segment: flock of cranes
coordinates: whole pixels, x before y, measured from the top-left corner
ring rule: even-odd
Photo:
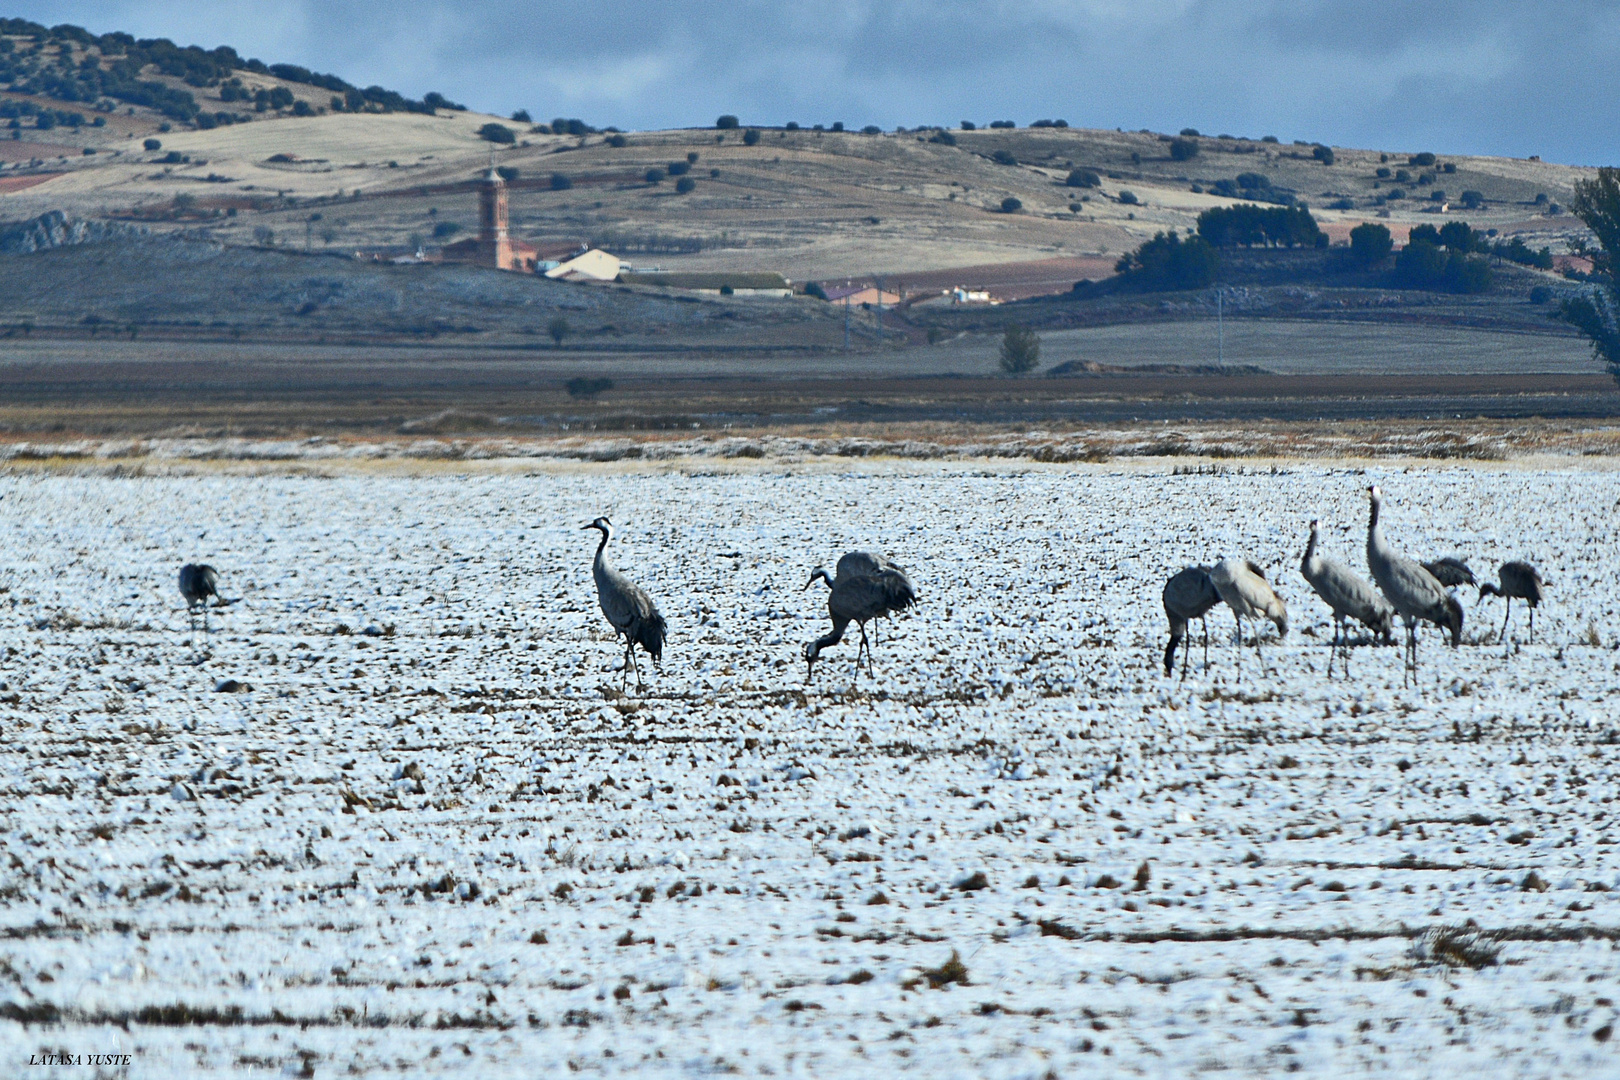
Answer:
[[[1452,647],[1460,646],[1464,612],[1452,589],[1478,583],[1464,561],[1451,556],[1420,563],[1389,546],[1380,521],[1384,498],[1378,486],[1369,487],[1370,510],[1366,548],[1367,560],[1376,588],[1345,564],[1320,551],[1320,523],[1313,519],[1300,573],[1332,611],[1336,627],[1327,670],[1331,678],[1335,658],[1341,660],[1346,679],[1349,675],[1349,621],[1354,620],[1387,643],[1393,640],[1393,620],[1399,614],[1407,632],[1404,656],[1405,681],[1415,679],[1418,668],[1417,629],[1425,621],[1449,633]],[[1280,638],[1287,633],[1286,605],[1267,582],[1262,569],[1252,562],[1226,559],[1213,566],[1190,566],[1173,575],[1164,587],[1162,598],[1171,636],[1163,657],[1166,676],[1174,672],[1174,655],[1194,618],[1203,622],[1208,612],[1223,601],[1237,618],[1240,645],[1245,619],[1268,619],[1276,625]],[[1480,599],[1488,595],[1502,596],[1508,605],[1500,637],[1504,641],[1513,598],[1524,600],[1530,610],[1532,640],[1534,612],[1543,598],[1544,582],[1535,567],[1524,561],[1509,561],[1499,568],[1499,582],[1478,585]],[[1205,663],[1208,667],[1207,626],[1205,622]],[[1258,654],[1261,634],[1255,633],[1255,646]],[[1183,652],[1183,678],[1189,659]]]
[[[1417,629],[1424,621],[1449,632],[1452,647],[1460,645],[1464,610],[1451,589],[1478,583],[1464,562],[1451,556],[1421,563],[1391,548],[1382,531],[1382,491],[1372,486],[1366,552],[1375,586],[1321,550],[1319,521],[1313,520],[1300,569],[1303,577],[1332,611],[1336,627],[1327,668],[1330,678],[1337,659],[1349,678],[1350,622],[1355,621],[1389,644],[1397,614],[1406,626],[1405,678],[1414,679],[1418,670]],[[1240,666],[1244,625],[1250,620],[1273,622],[1280,639],[1288,633],[1287,607],[1256,562],[1227,558],[1211,566],[1191,565],[1174,574],[1163,587],[1162,601],[1170,636],[1162,658],[1166,676],[1173,674],[1175,655],[1194,619],[1203,625],[1204,665],[1209,668],[1207,614],[1221,602],[1227,605],[1237,621]],[[903,568],[879,554],[853,550],[839,559],[835,576],[819,565],[811,573],[806,590],[819,580],[827,585],[831,632],[803,645],[807,682],[822,651],[842,641],[852,621],[861,631],[854,665],[858,680],[862,655],[875,678],[867,622],[907,610],[918,601],[916,590]],[[615,530],[606,516],[583,527],[602,534],[591,565],[601,611],[624,645],[624,681],[633,669],[639,688],[644,685],[636,655],[637,646],[659,664],[669,627],[650,596],[615,567],[606,552]],[[1535,610],[1543,598],[1544,581],[1529,562],[1514,561],[1501,564],[1498,582],[1478,585],[1479,596],[1503,596],[1508,606],[1501,633],[1504,641],[1513,598],[1527,602],[1533,639]],[[207,635],[210,596],[218,607],[233,603],[220,597],[217,571],[205,564],[186,564],[179,573],[179,587],[186,604],[193,638],[199,612]],[[1262,635],[1257,628],[1253,641],[1263,669]],[[1191,663],[1189,648],[1183,650],[1183,679]]]

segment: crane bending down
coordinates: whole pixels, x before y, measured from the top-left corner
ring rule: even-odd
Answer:
[[[1208,636],[1206,616],[1209,610],[1221,602],[1221,597],[1210,577],[1210,567],[1199,565],[1186,567],[1172,576],[1165,584],[1162,595],[1162,603],[1169,625],[1170,638],[1163,657],[1166,677],[1173,672],[1175,651],[1186,635],[1190,622],[1196,618],[1203,624],[1204,662],[1206,672],[1208,668]],[[1190,649],[1183,649],[1183,679],[1185,679],[1189,665]]]
[[[1462,559],[1450,555],[1421,563],[1422,567],[1426,570],[1444,587],[1476,586],[1477,582],[1474,574]]]
[[[1347,620],[1353,618],[1388,641],[1392,638],[1393,609],[1372,584],[1361,578],[1345,564],[1319,552],[1319,521],[1311,520],[1309,540],[1301,564],[1301,572],[1314,591],[1333,611],[1336,629],[1328,672],[1331,678],[1334,653],[1341,653],[1345,675],[1348,679],[1349,645]]]
[[[187,606],[189,628],[194,642],[196,614],[200,611],[203,617],[206,639],[210,631],[208,620],[208,597],[215,597],[215,607],[227,606],[218,591],[218,575],[214,568],[206,564],[188,564],[179,570],[178,585]]]
[[[1408,632],[1403,685],[1417,673],[1417,624],[1426,620],[1450,632],[1452,648],[1459,647],[1463,621],[1463,612],[1460,604],[1432,574],[1417,562],[1393,550],[1384,538],[1380,517],[1383,499],[1380,488],[1375,485],[1369,488],[1370,508],[1367,543],[1368,565],[1379,588],[1402,619]]]
[[[848,553],[838,561],[835,579],[822,567],[814,568],[806,585],[807,590],[818,578],[829,586],[828,609],[833,625],[832,632],[804,645],[808,682],[821,651],[841,641],[850,622],[857,623],[862,635],[856,658],[856,676],[858,680],[861,653],[865,652],[869,673],[875,676],[866,629],[867,621],[904,610],[917,602],[916,592],[904,569],[879,554],[857,551]]]
[[[1266,619],[1275,623],[1280,639],[1287,636],[1287,616],[1285,604],[1268,583],[1262,569],[1252,561],[1223,559],[1211,569],[1210,578],[1220,597],[1233,611],[1238,625],[1238,654],[1240,666],[1243,624],[1246,619]],[[1264,668],[1264,662],[1258,627],[1255,638],[1256,651]]]
[[[1488,595],[1502,596],[1506,602],[1507,609],[1499,638],[1506,643],[1506,631],[1511,612],[1511,602],[1515,597],[1524,600],[1529,608],[1530,628],[1530,637],[1533,642],[1534,613],[1543,598],[1544,582],[1535,566],[1523,561],[1509,561],[1500,565],[1498,573],[1500,584],[1487,581],[1479,587],[1479,600]]]
[[[656,664],[660,662],[666,636],[667,624],[646,592],[634,584],[614,567],[604,552],[613,534],[613,526],[607,517],[600,517],[583,528],[599,530],[602,536],[593,560],[593,573],[601,609],[617,634],[625,638],[626,643],[622,682],[627,679],[630,669],[635,669],[639,690],[643,684],[633,650],[639,644],[648,653]]]

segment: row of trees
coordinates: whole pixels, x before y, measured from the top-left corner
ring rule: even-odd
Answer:
[[[172,119],[208,127],[222,121],[222,114],[204,112],[192,93],[138,77],[148,65],[197,89],[233,84],[226,101],[254,99],[256,109],[298,107],[293,101],[272,103],[266,98],[241,92],[237,71],[246,71],[335,92],[331,103],[334,110],[432,113],[437,109],[460,110],[466,108],[432,92],[418,102],[381,86],[357,87],[337,76],[315,72],[295,64],[266,64],[255,58],[244,58],[227,45],[206,51],[198,46],[178,46],[167,38],[139,39],[121,31],[97,36],[80,27],[65,24],[49,28],[20,18],[0,21],[0,35],[33,39],[33,49],[18,51],[8,37],[0,51],[0,82],[17,92],[32,93],[68,102],[103,103],[106,98],[152,109]],[[55,64],[48,63],[39,50],[46,45],[59,46]],[[86,54],[76,65],[67,61],[71,47]]]
[[[1253,246],[1280,247],[1321,246],[1325,238],[1307,208],[1300,206],[1265,206],[1241,204],[1236,206],[1211,208],[1200,214],[1197,225],[1198,235],[1215,247]]]

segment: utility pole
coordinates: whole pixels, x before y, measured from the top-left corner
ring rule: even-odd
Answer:
[[[1218,337],[1218,365],[1224,367],[1224,325],[1223,321],[1224,289],[1218,286],[1217,291],[1217,315]]]

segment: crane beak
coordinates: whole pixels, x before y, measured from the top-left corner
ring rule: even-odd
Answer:
[[[814,584],[816,579],[813,575],[807,582],[802,591],[808,590],[809,587]]]

